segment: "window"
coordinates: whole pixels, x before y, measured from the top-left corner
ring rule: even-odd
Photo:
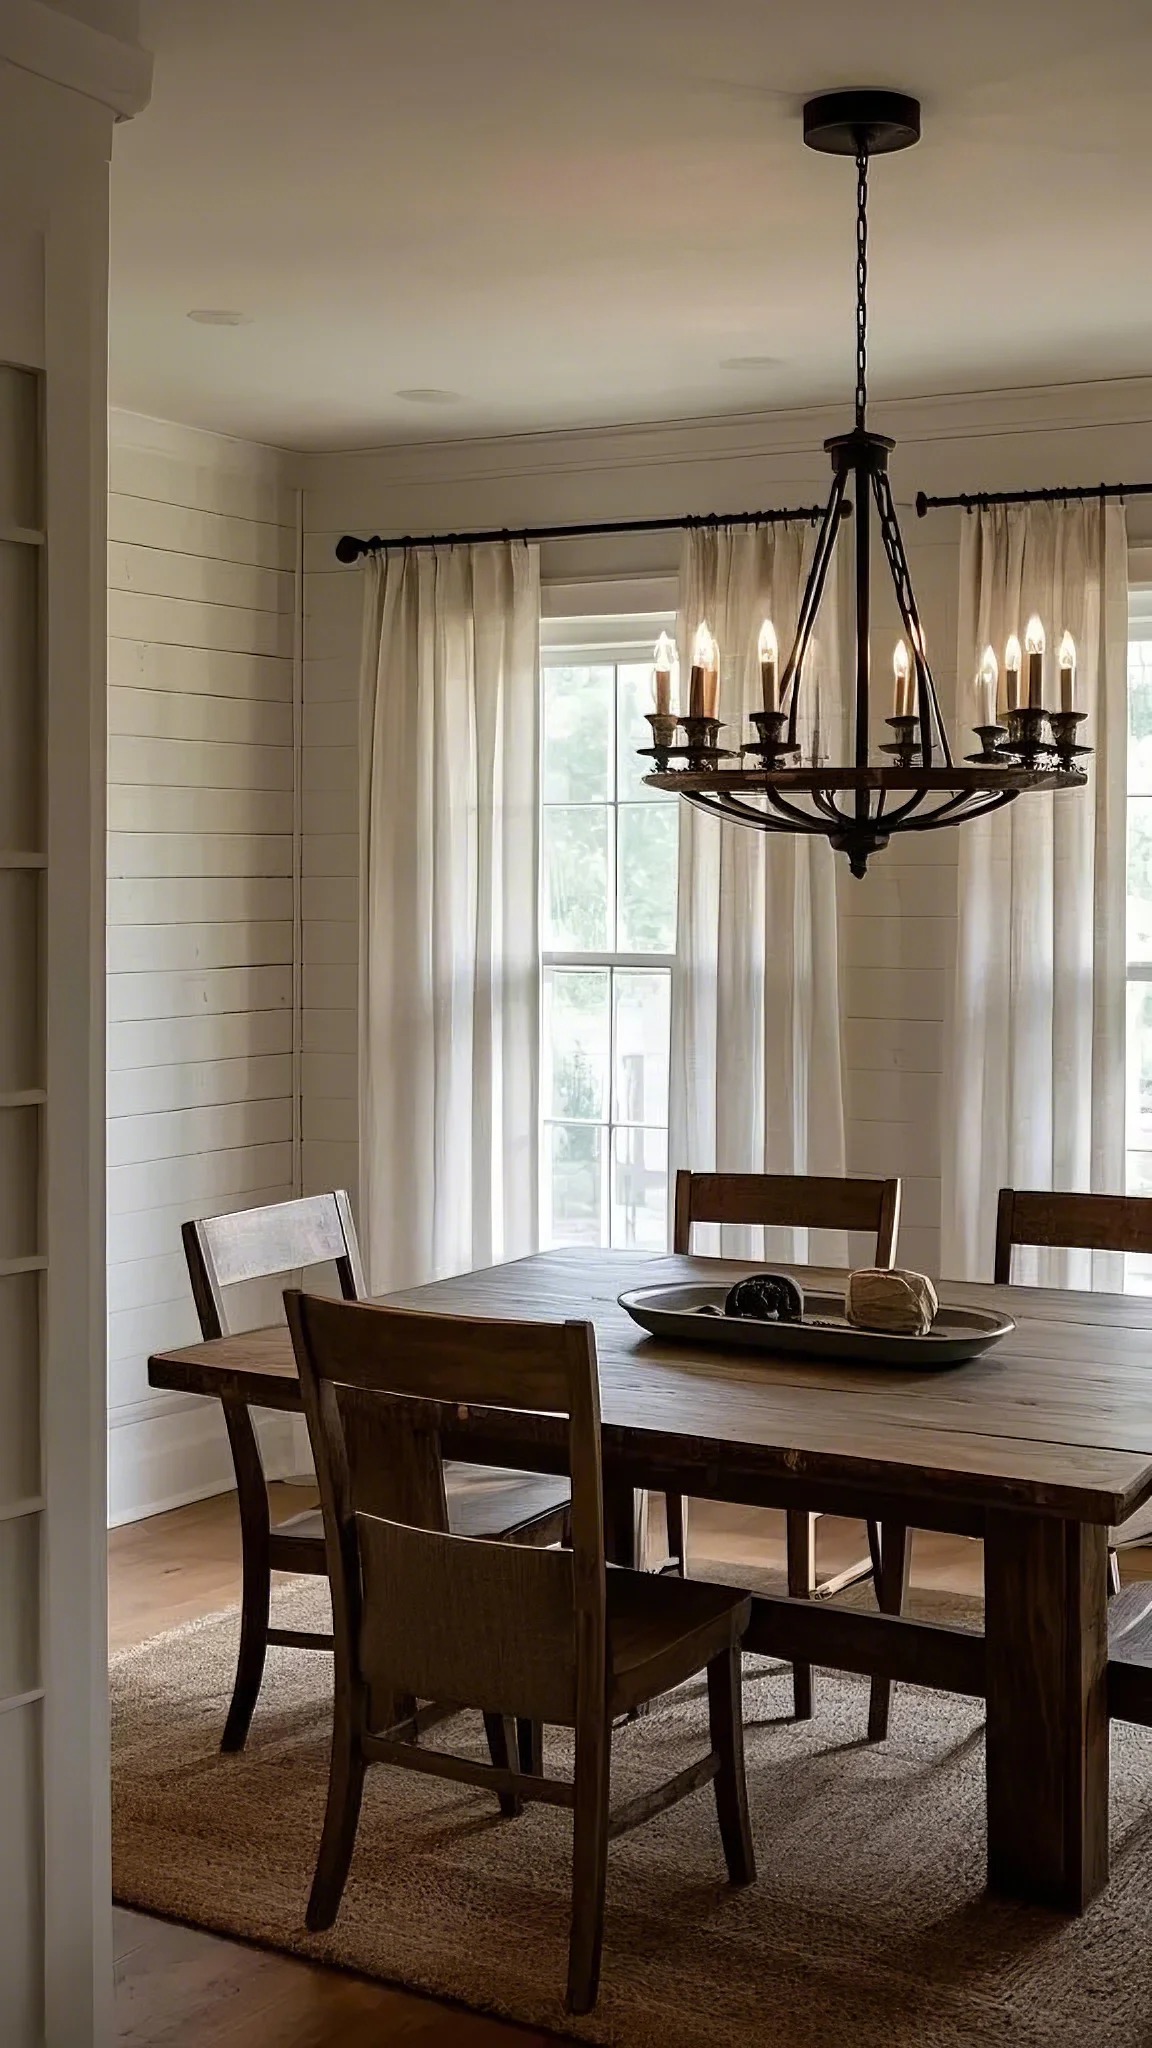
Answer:
[[[1128,682],[1129,727],[1127,761],[1127,975],[1126,1184],[1129,1193],[1152,1196],[1152,588],[1134,588],[1130,595]],[[1129,1254],[1125,1259],[1126,1286],[1135,1291],[1152,1293],[1152,1258]]]
[[[650,743],[651,647],[665,620],[655,617],[637,645],[551,651],[543,661],[542,886],[543,981],[541,1243],[665,1249],[668,1199],[668,1089],[672,969],[675,944],[678,799],[644,786],[636,749]]]

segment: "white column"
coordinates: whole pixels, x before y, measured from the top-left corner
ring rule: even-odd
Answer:
[[[145,104],[151,64],[135,46],[101,30],[102,19],[123,34],[134,12],[119,0],[75,0],[77,14],[33,0],[5,0],[0,19],[0,1803],[4,1904],[0,1922],[0,2007],[5,2048],[85,2048],[108,2040],[111,1984],[104,1525],[103,980],[105,648],[107,173],[114,119]]]

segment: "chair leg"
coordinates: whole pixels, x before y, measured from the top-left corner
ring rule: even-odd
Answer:
[[[270,1521],[267,1488],[250,1409],[244,1405],[224,1402],[224,1412],[236,1478],[242,1549],[242,1592],[240,1644],[233,1692],[221,1743],[224,1753],[243,1750],[262,1682],[266,1656],[271,1585],[269,1555]]]
[[[911,1558],[911,1533],[906,1526],[885,1522],[881,1531],[881,1569],[876,1585],[878,1604],[881,1612],[896,1615],[901,1613],[907,1591]],[[889,1678],[873,1677],[870,1686],[868,1728],[868,1741],[884,1740],[888,1733],[892,1683]]]
[[[718,1822],[730,1881],[734,1886],[754,1883],[756,1870],[747,1799],[743,1736],[741,1652],[737,1646],[711,1660],[707,1669],[711,1750],[719,1757],[719,1770],[714,1782]]]
[[[519,1768],[524,1775],[543,1776],[543,1724],[525,1719],[518,1719],[516,1725]]]
[[[787,1579],[789,1597],[812,1599],[816,1589],[815,1558],[815,1515],[808,1511],[787,1511]],[[793,1667],[794,1717],[798,1720],[811,1718],[813,1709],[811,1665],[796,1663]]]
[[[610,1734],[606,1714],[601,1724],[585,1735],[577,1730],[574,1781],[572,1910],[566,2006],[574,2015],[588,2012],[595,2006],[600,1978],[607,1866],[610,1774]]]
[[[506,1770],[516,1770],[519,1765],[519,1741],[517,1724],[512,1719],[491,1713],[485,1713],[483,1717],[491,1761],[495,1767]],[[523,1813],[523,1802],[517,1795],[506,1793],[497,1793],[500,1814],[505,1818],[518,1818]]]
[[[335,1711],[327,1804],[320,1848],[305,1922],[311,1932],[320,1932],[332,1926],[338,1912],[349,1869],[359,1818],[365,1768],[364,1760],[347,1707],[338,1697]]]
[[[1109,1598],[1121,1591],[1121,1580],[1118,1551],[1109,1547],[1108,1556],[1108,1590]]]
[[[666,1494],[665,1501],[667,1548],[677,1576],[687,1577],[687,1531],[688,1503],[681,1494]]]

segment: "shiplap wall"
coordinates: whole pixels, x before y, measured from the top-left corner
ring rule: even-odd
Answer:
[[[823,437],[843,428],[843,415],[812,411],[682,424],[432,444],[305,460],[304,1040],[303,1103],[305,1186],[356,1185],[356,703],[361,576],[332,558],[340,533],[417,532],[608,518],[625,519],[823,500],[829,483]],[[840,871],[842,998],[850,1171],[903,1175],[906,1193],[901,1257],[931,1272],[939,1269],[940,1104],[945,1004],[955,944],[956,834],[945,831],[895,840],[861,883]],[[917,490],[1003,489],[1147,473],[1152,463],[1152,379],[1121,383],[912,401],[877,407],[876,424],[899,437],[894,479],[926,630],[947,714],[955,693],[959,517],[943,512],[919,523],[909,503]],[[644,578],[660,579],[676,564],[676,539],[651,535],[548,544],[541,553],[546,609],[565,616],[611,608],[613,583],[620,578],[621,610],[643,609]],[[1151,516],[1145,502],[1129,507],[1130,531],[1143,539]]]
[[[198,1334],[179,1237],[185,1216],[290,1197],[299,1162],[294,1149],[294,672],[296,509],[284,456],[224,438],[113,412],[110,435],[109,562],[108,1112],[109,1512],[113,1523],[219,1490],[232,1482],[226,1442],[216,1405],[148,1390],[148,1353]],[[269,1419],[263,1443],[273,1470],[289,1457],[284,1426]],[[257,1297],[237,1307],[263,1320]]]

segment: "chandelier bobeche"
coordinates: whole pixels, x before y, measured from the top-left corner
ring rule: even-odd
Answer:
[[[1078,728],[1085,714],[1075,707],[1075,647],[1067,631],[1059,644],[1058,705],[1044,705],[1045,631],[1038,617],[1026,624],[1024,652],[1015,634],[1004,649],[1004,720],[1000,722],[1000,664],[992,647],[984,650],[977,679],[980,751],[954,764],[933,678],[888,475],[892,440],[867,428],[867,170],[872,156],[910,147],[920,138],[920,106],[916,100],[889,92],[842,92],[816,98],[804,108],[804,140],[817,151],[854,156],[857,170],[857,330],[855,420],[851,431],[826,441],[834,478],[799,607],[795,640],[781,672],[774,623],[764,620],[757,645],[763,708],[750,714],[756,737],[732,750],[720,745],[719,692],[720,652],[706,620],[701,622],[693,647],[687,706],[676,709],[677,650],[662,634],[654,656],[653,746],[642,753],[655,763],[645,782],[680,794],[701,809],[767,831],[825,835],[859,876],[894,833],[954,825],[998,809],[1026,791],[1084,786]],[[807,660],[841,524],[853,517],[855,600],[854,746],[850,763],[825,762],[816,739],[805,763],[799,744],[801,695],[812,687]],[[870,573],[874,517],[905,632],[893,654],[892,738],[880,747],[885,763],[870,759]]]

